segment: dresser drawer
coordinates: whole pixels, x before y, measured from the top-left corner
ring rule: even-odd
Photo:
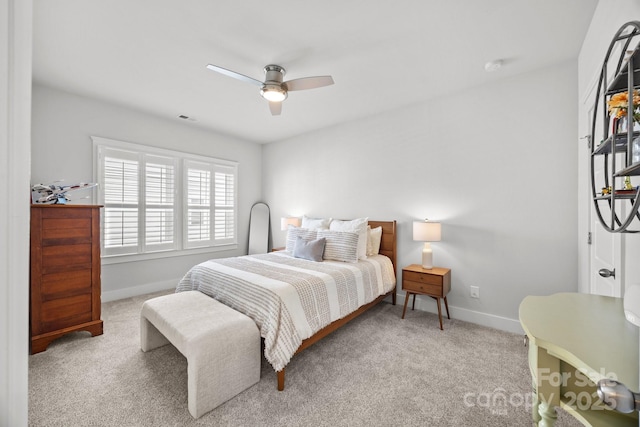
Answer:
[[[42,219],[41,237],[43,246],[82,244],[90,244],[92,237],[91,218],[82,218],[64,219],[54,218],[52,219]]]
[[[411,281],[405,279],[403,282],[403,290],[406,290],[410,292],[415,292],[422,293],[435,296],[442,296],[442,286],[430,284]]]
[[[81,244],[79,245],[70,245],[48,246],[42,247],[42,273],[46,274],[61,271],[67,271],[75,269],[88,269],[92,268],[92,248],[90,244]]]
[[[40,283],[40,296],[42,301],[47,301],[55,299],[64,298],[82,294],[91,294],[93,289],[92,276],[92,269],[78,269],[80,270],[65,271],[42,275]]]
[[[435,285],[442,285],[443,281],[442,276],[438,275],[425,274],[409,271],[403,270],[403,280],[406,280],[421,283]]]
[[[47,332],[91,321],[92,315],[92,305],[91,294],[84,294],[71,297],[52,300],[43,302],[41,306],[41,322],[42,332]]]

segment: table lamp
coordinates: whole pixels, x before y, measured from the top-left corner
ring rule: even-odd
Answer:
[[[295,227],[300,227],[301,223],[301,218],[297,217],[281,217],[281,229],[282,231],[287,230],[289,225],[293,225]]]
[[[425,221],[415,221],[413,224],[413,241],[424,241],[424,246],[422,252],[422,267],[426,269],[433,269],[433,264],[432,260],[433,255],[430,243],[431,242],[441,241],[441,224],[437,222],[429,222],[426,218]]]

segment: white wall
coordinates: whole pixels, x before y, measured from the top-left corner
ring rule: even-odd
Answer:
[[[250,209],[254,202],[261,201],[262,145],[200,129],[189,122],[182,122],[178,119],[157,117],[119,106],[35,84],[33,89],[32,128],[32,183],[48,183],[62,178],[68,183],[89,182],[93,179],[92,135],[231,160],[239,162],[238,193],[239,208],[238,217],[239,244],[237,250],[117,264],[102,265],[102,283],[103,301],[115,299],[173,287],[182,276],[191,266],[210,258],[246,254],[247,247]],[[89,201],[78,200],[83,204]]]
[[[30,137],[32,0],[0,0],[0,183],[0,260],[0,427],[26,426],[28,421],[28,368],[29,328],[28,317],[29,291],[29,202],[24,197],[29,187]]]
[[[640,20],[640,2],[636,0],[600,0],[595,12],[580,53],[578,62],[579,92],[578,102],[579,126],[580,132],[585,135],[590,133],[588,121],[588,109],[593,101],[586,99],[588,93],[592,90],[592,86],[596,84],[605,55],[613,37],[620,27],[627,22],[634,20]],[[589,218],[588,213],[591,208],[590,187],[590,173],[586,142],[578,143],[577,155],[579,159],[579,212],[578,221],[579,275],[582,292],[588,292],[590,271],[589,260],[589,247],[586,243],[586,236],[589,229]],[[640,256],[640,236],[634,235],[623,235],[623,252],[625,256],[622,263],[624,271],[624,283],[626,288],[632,285],[640,285],[640,264],[637,260]]]
[[[448,297],[452,316],[519,332],[518,306],[525,296],[577,290],[576,221],[577,197],[575,192],[577,172],[574,143],[577,139],[575,62],[570,62],[422,104],[264,146],[264,196],[272,211],[272,227],[276,229],[279,217],[287,214],[347,218],[368,216],[372,219],[398,221],[398,263],[399,267],[420,262],[422,243],[412,241],[412,221],[427,218],[443,222],[443,241],[433,244],[435,265],[452,268],[452,290]],[[429,297],[421,301],[421,308],[433,311],[436,306]],[[284,243],[284,232],[274,231],[274,247]],[[470,285],[480,286],[480,299],[470,299]]]

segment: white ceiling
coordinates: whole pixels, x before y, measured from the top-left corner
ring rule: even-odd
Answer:
[[[576,58],[598,0],[399,0],[389,1],[341,0],[308,1],[281,0],[34,0],[34,81],[64,90],[113,102],[175,120],[180,113],[197,119],[188,123],[260,143],[271,142],[362,117],[379,114],[514,75]],[[208,62],[262,80],[264,65],[275,63],[288,70],[285,79],[332,74],[336,85],[312,90],[292,92],[284,103],[282,116],[272,116],[257,87],[205,69]],[[484,63],[497,59],[506,61],[498,72],[485,73]],[[514,105],[523,101],[514,94]]]

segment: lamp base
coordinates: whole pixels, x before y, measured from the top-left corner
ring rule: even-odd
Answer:
[[[424,245],[422,252],[422,267],[425,269],[429,269],[429,270],[433,268],[433,261],[432,263],[433,253],[429,242],[425,242]]]

